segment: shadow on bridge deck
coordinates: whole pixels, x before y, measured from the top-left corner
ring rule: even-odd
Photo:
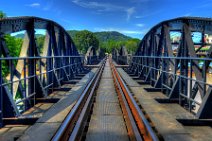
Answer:
[[[210,126],[200,126],[194,125],[186,126],[177,121],[179,120],[186,119],[196,119],[194,115],[193,115],[187,111],[177,103],[167,102],[163,103],[159,103],[159,102],[160,101],[155,99],[159,99],[163,100],[168,98],[161,92],[147,92],[146,88],[152,88],[150,85],[146,84],[141,84],[137,83],[137,81],[132,79],[122,68],[118,68],[118,70],[124,80],[134,95],[134,97],[137,101],[138,103],[140,108],[145,112],[148,119],[152,121],[153,125],[153,126],[156,130],[164,139],[164,140],[177,141],[181,140],[181,141],[185,140],[186,141],[190,140],[201,141],[208,141],[212,139],[212,130]]]
[[[45,141],[50,140],[57,130],[65,118],[72,108],[87,84],[93,76],[97,69],[98,68],[93,68],[90,72],[83,77],[80,77],[83,79],[78,80],[76,84],[72,82],[69,83],[71,84],[65,84],[61,86],[61,89],[57,89],[46,98],[44,99],[49,99],[50,102],[52,98],[53,99],[56,99],[55,103],[39,103],[27,111],[23,114],[23,117],[34,117],[39,118],[32,126],[28,125],[7,125],[4,127],[0,129],[0,140],[8,141],[15,140],[24,140],[37,141],[37,140],[41,141]]]

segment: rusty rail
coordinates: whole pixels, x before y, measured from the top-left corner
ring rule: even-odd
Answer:
[[[130,136],[134,136],[135,138],[131,140],[139,140],[139,136],[137,130],[138,130],[140,134],[145,141],[157,141],[159,140],[156,134],[153,130],[150,124],[147,120],[139,107],[136,102],[128,88],[118,73],[118,72],[115,67],[111,60],[110,59],[110,63],[112,71],[115,84],[118,90],[119,97],[121,97],[124,99],[121,101],[127,101],[123,103],[127,103],[126,108],[127,109],[129,108],[132,115],[134,119],[133,119],[136,124],[138,129],[132,125],[135,125],[132,120],[132,118],[130,118],[131,126],[128,130],[129,130],[129,134]],[[123,95],[121,94],[122,92],[123,94]],[[127,114],[130,115],[130,113]]]
[[[87,109],[92,106],[89,104],[93,103],[89,101],[91,101],[94,94],[94,90],[95,90],[99,81],[104,68],[105,63],[105,59],[104,59],[101,66],[98,70],[97,72],[92,79],[87,85],[82,94],[78,100],[75,105],[61,125],[54,136],[53,135],[52,141],[58,141],[75,140],[79,140],[80,136],[79,137],[80,132],[78,131],[81,131],[87,114],[89,114],[86,112],[90,110],[87,110]]]
[[[82,140],[87,122],[94,100],[95,91],[101,78],[102,73],[104,69],[105,63],[106,61],[104,60],[100,68],[86,87],[83,93],[77,102],[60,127],[52,139],[52,141],[67,141]],[[116,69],[111,60],[110,61],[111,69],[116,91],[117,91],[118,97],[125,120],[129,138],[132,141],[143,141],[141,140],[150,141],[158,141],[158,138],[143,114],[139,108],[136,102],[133,98],[131,93],[129,91],[122,79],[119,75]]]

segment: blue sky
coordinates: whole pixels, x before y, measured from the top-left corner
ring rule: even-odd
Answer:
[[[54,20],[68,30],[80,30],[87,29],[94,32],[99,31],[117,31],[129,36],[134,37],[141,39],[150,28],[161,21],[173,18],[185,16],[191,16],[212,17],[212,0],[44,0],[0,0],[0,10],[4,11],[8,16],[36,16]]]

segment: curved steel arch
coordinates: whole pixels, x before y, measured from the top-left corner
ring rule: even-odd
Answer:
[[[60,87],[64,81],[68,81],[74,78],[76,74],[80,73],[84,70],[81,57],[78,52],[71,38],[64,28],[55,22],[50,20],[37,17],[13,17],[9,18],[0,19],[0,87],[0,98],[1,102],[0,109],[0,124],[2,124],[2,118],[19,116],[23,112],[33,106],[37,101],[33,102],[33,97],[35,98],[46,97],[56,87]],[[16,32],[22,31],[25,30],[25,37],[24,37],[20,55],[19,57],[14,57],[10,56],[10,53],[5,42],[4,36],[11,33]],[[43,48],[43,52],[39,52],[36,44],[35,29],[45,29],[46,31],[45,39]],[[9,68],[10,74],[8,75],[9,79],[3,78],[2,72],[3,62],[6,62],[7,67]],[[17,105],[23,101],[24,108],[21,112]],[[21,96],[21,100],[17,101],[14,100],[18,92]]]
[[[173,99],[178,100],[181,105],[185,107],[192,112],[199,118],[212,118],[211,100],[212,98],[212,85],[207,82],[207,71],[209,70],[211,61],[212,53],[212,41],[206,41],[205,35],[212,35],[212,18],[190,17],[181,17],[161,22],[153,27],[149,31],[143,38],[139,45],[134,57],[133,56],[131,67],[129,68],[129,72],[139,76],[139,78],[143,79],[146,83],[150,83],[153,87],[161,89],[167,96],[169,100]],[[197,42],[191,37],[198,33],[202,35],[201,36],[200,42]],[[170,35],[175,33],[179,34],[179,40],[174,40]],[[209,46],[209,48],[206,52],[202,53],[200,50],[206,46]],[[197,57],[201,54],[205,57],[203,58]],[[200,62],[204,62],[202,66],[200,66]]]
[[[203,32],[205,30],[210,30],[211,33],[212,31],[212,18],[208,18],[194,17],[179,17],[181,18],[177,18],[169,20],[164,21],[159,23],[153,27],[147,32],[143,38],[143,39],[140,43],[139,47],[135,53],[136,55],[143,52],[140,52],[140,50],[143,45],[143,44],[147,38],[153,34],[157,33],[158,34],[162,33],[162,27],[164,26],[168,26],[166,27],[170,29],[168,30],[183,31],[183,24],[187,24],[189,26],[190,30],[194,30],[196,31]]]
[[[0,19],[0,35],[8,34],[25,30],[28,32],[30,31],[28,30],[41,29],[46,29],[48,33],[49,32],[52,32],[52,29],[55,33],[56,34],[61,35],[70,43],[67,43],[71,49],[71,51],[70,53],[74,55],[79,55],[77,50],[75,46],[73,41],[70,36],[63,27],[58,24],[55,22],[50,20],[37,17],[8,17],[10,18],[6,18]]]

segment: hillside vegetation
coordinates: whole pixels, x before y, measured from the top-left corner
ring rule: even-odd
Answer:
[[[122,47],[120,46],[125,46],[127,48],[128,52],[132,53],[136,51],[137,48],[140,41],[139,39],[129,37],[118,32],[114,31],[105,31],[101,32],[93,32],[94,38],[97,38],[99,42],[99,47],[105,50],[106,52],[111,53],[114,48],[119,49]],[[82,42],[78,42],[77,39],[80,38],[79,34],[81,34],[82,35],[88,33],[86,32],[92,33],[92,32],[85,30],[80,31],[74,30],[69,30],[68,32],[74,41],[76,45],[80,50]],[[84,38],[83,38],[84,40],[86,39]],[[76,35],[77,37],[76,39]]]
[[[140,41],[139,39],[129,37],[118,32],[114,31],[95,32],[91,32],[87,30],[78,31],[76,30],[70,30],[68,31],[67,31],[72,38],[76,46],[80,53],[86,53],[87,49],[91,46],[95,47],[96,49],[100,48],[105,50],[106,52],[111,53],[114,48],[119,49],[122,47],[120,46],[125,46],[127,49],[129,53],[131,53],[135,52]],[[45,36],[41,34],[36,34],[36,38],[37,38],[36,42],[39,49],[42,54],[42,48]],[[17,38],[22,39],[24,38],[24,34],[18,34],[14,37]]]

